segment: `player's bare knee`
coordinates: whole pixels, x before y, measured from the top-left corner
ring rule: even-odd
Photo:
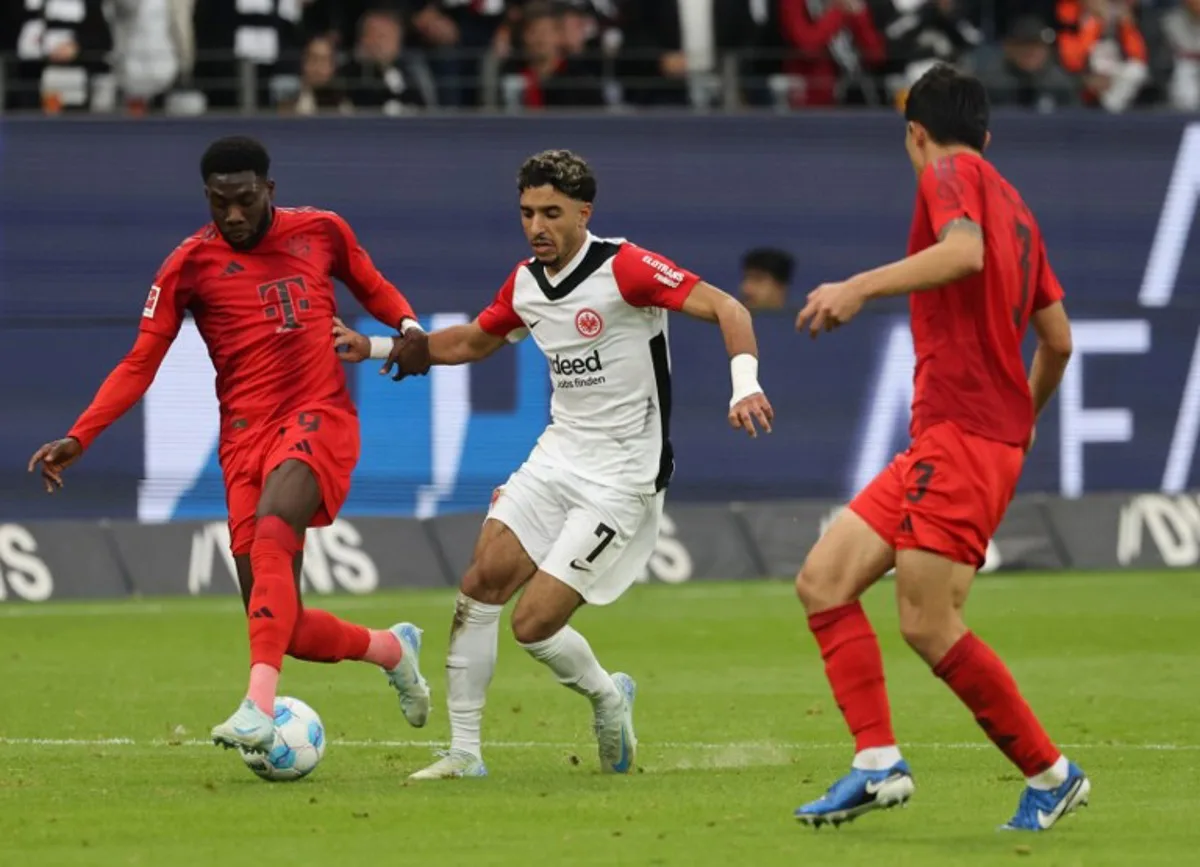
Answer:
[[[953,607],[945,605],[922,605],[902,600],[899,606],[899,628],[902,636],[908,645],[930,665],[935,665],[964,632],[965,627],[958,613]]]
[[[911,648],[919,653],[929,643],[936,630],[934,621],[925,614],[919,607],[910,605],[901,605],[899,613],[899,631],[906,642]]]
[[[853,602],[893,566],[895,557],[894,552],[887,542],[859,516],[850,509],[843,511],[810,551],[796,579],[796,593],[809,614],[823,611]]]
[[[854,601],[850,591],[850,582],[840,580],[835,571],[816,564],[809,558],[802,567],[795,580],[795,588],[798,597],[807,612],[812,613],[829,609]]]
[[[533,606],[526,606],[518,605],[512,614],[511,623],[512,632],[517,642],[523,645],[531,644],[549,639],[563,628],[563,624],[559,620],[552,612],[541,611]]]
[[[511,596],[505,576],[497,574],[496,570],[485,559],[471,564],[460,582],[460,591],[469,598],[485,604],[504,605]]]

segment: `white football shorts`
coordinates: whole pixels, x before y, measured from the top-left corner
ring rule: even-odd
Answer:
[[[513,532],[537,567],[577,591],[589,605],[606,605],[618,599],[644,572],[657,543],[665,492],[654,494],[631,493],[590,482],[559,466],[531,457],[497,490],[487,516],[504,524]]]

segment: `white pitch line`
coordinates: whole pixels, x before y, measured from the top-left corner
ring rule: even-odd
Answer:
[[[185,740],[113,738],[26,738],[0,737],[0,746],[65,747],[211,747],[211,741],[192,739]],[[749,741],[720,743],[679,741],[652,742],[642,739],[641,746],[678,750],[714,751],[719,750],[849,750],[848,742],[820,743],[765,741]],[[1200,744],[1091,743],[1087,744],[1059,744],[1063,750],[1100,749],[1119,751],[1183,752],[1200,751]],[[429,740],[332,740],[339,747],[378,749],[383,748],[441,748],[446,742]],[[572,742],[523,741],[496,741],[485,743],[489,748],[510,749],[575,749],[587,744]],[[992,750],[992,745],[985,742],[965,742],[961,743],[907,743],[904,748],[942,750]]]
[[[0,603],[0,619],[146,616],[166,614],[171,615],[225,615],[242,613],[240,601],[232,587],[228,593],[196,596],[138,597],[108,601],[56,600],[44,603],[16,602]],[[716,600],[745,597],[748,593],[765,593],[768,598],[783,594],[779,588],[790,588],[790,582],[770,579],[752,584],[722,585],[690,585],[689,599]],[[340,593],[330,595],[306,593],[307,601],[327,606],[334,611],[374,610],[396,603],[373,594],[359,595]],[[412,588],[414,593],[405,597],[403,604],[410,606],[434,606],[452,613],[453,605],[452,588]]]
[[[7,618],[67,617],[120,616],[156,615],[164,613],[164,606],[156,603],[142,604],[113,603],[82,606],[41,605],[30,603],[19,603],[0,607],[0,619]]]
[[[242,608],[237,596],[178,597],[167,601],[147,601],[135,599],[105,603],[19,603],[0,605],[0,619],[100,617],[114,617],[156,615],[242,615]],[[319,599],[335,611],[370,610],[379,608],[383,603],[373,597],[339,595],[332,598],[313,594],[307,600]],[[447,610],[452,610],[453,606],[449,604]]]

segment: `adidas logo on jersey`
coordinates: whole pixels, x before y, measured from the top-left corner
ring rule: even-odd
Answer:
[[[599,350],[595,350],[589,355],[583,358],[563,358],[556,354],[551,361],[551,368],[554,374],[559,376],[572,375],[581,375],[587,373],[596,373],[603,370],[603,365],[600,355]]]

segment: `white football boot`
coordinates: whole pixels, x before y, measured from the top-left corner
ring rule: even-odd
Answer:
[[[426,724],[430,711],[430,689],[419,668],[419,655],[421,647],[422,630],[410,623],[404,622],[393,626],[389,629],[398,639],[402,648],[402,659],[394,669],[384,670],[391,684],[398,694],[402,713],[410,725],[419,728]]]
[[[486,777],[488,772],[481,758],[461,749],[453,749],[437,753],[440,757],[438,761],[427,767],[410,775],[408,779],[417,781],[474,777]]]
[[[628,674],[617,672],[611,678],[621,697],[620,703],[611,708],[596,708],[594,726],[597,739],[601,769],[607,773],[631,773],[635,767],[637,741],[633,724],[633,708],[636,695],[636,683]]]
[[[267,754],[274,745],[275,735],[274,718],[263,711],[251,700],[247,697],[229,719],[212,729],[211,736],[213,743],[227,748],[237,748],[252,754]]]

